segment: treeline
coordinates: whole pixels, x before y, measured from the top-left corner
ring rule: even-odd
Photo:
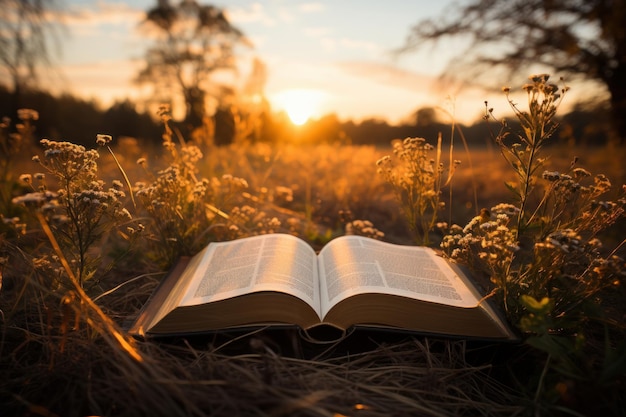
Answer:
[[[84,145],[92,145],[96,134],[109,134],[115,137],[126,136],[134,137],[141,140],[149,140],[153,138],[160,138],[163,129],[151,115],[137,112],[134,104],[129,101],[117,102],[106,110],[93,101],[88,101],[69,95],[54,96],[46,92],[40,91],[31,91],[20,94],[18,107],[36,110],[39,114],[39,119],[36,123],[36,137],[57,140],[65,140]],[[0,86],[0,116],[9,117],[14,120],[16,108],[14,95],[5,88]]]
[[[451,137],[452,126],[437,119],[435,109],[424,108],[418,110],[403,123],[392,125],[381,119],[368,119],[357,122],[340,120],[333,113],[310,121],[301,126],[294,126],[284,113],[271,114],[267,112],[254,115],[242,115],[222,111],[212,119],[213,142],[220,145],[243,139],[253,141],[274,142],[364,144],[387,145],[393,139],[409,137],[423,137],[433,142],[441,132],[445,141]],[[107,134],[117,138],[126,136],[136,138],[140,143],[155,144],[162,140],[163,126],[155,114],[137,111],[134,103],[128,100],[117,102],[108,108],[103,108],[95,102],[83,100],[70,95],[54,96],[46,92],[32,92],[21,95],[19,107],[34,109],[39,113],[39,119],[36,123],[35,139],[48,138],[54,140],[66,140],[92,147],[96,133]],[[555,141],[593,145],[605,145],[608,136],[609,114],[606,108],[581,104],[561,118],[561,127]],[[469,146],[489,146],[493,144],[492,139],[500,127],[497,122],[478,121],[471,125],[456,125],[454,134],[456,142],[465,138]],[[14,107],[11,94],[6,88],[0,88],[0,117],[14,117]],[[238,127],[238,120],[247,126],[256,125],[255,130]],[[183,126],[179,124],[180,130],[187,134]]]

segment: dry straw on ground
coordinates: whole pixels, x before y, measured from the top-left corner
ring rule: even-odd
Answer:
[[[65,334],[39,332],[16,326],[3,334],[1,360],[0,398],[8,415],[80,416],[84,415],[151,416],[253,415],[262,416],[384,416],[391,415],[447,416],[467,414],[491,416],[519,414],[522,410],[522,399],[490,374],[496,370],[484,360],[471,364],[467,357],[476,356],[464,341],[413,338],[366,340],[367,345],[316,347],[303,355],[287,354],[260,333],[246,335],[240,339],[217,343],[211,338],[136,341],[135,345],[143,360],[138,361],[84,326]],[[108,294],[98,301],[113,318],[134,310],[147,297],[156,283],[156,277],[148,276],[127,285],[124,292]],[[33,323],[33,317],[23,317],[24,323]],[[33,310],[29,313],[35,316],[40,313]]]

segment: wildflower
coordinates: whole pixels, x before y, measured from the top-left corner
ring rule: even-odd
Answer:
[[[596,208],[597,206],[605,211],[610,211],[616,208],[617,206],[618,205],[614,202],[610,201],[596,201],[592,202],[592,207]]]
[[[596,190],[600,193],[603,193],[609,191],[611,187],[611,183],[609,179],[603,174],[598,174],[594,179],[594,186]]]
[[[19,217],[6,218],[0,214],[0,219],[1,219],[3,224],[10,225],[14,225],[18,223],[19,223],[20,219]]]
[[[544,92],[549,95],[552,95],[555,99],[559,97],[560,95],[556,93],[559,91],[559,87],[557,85],[553,84],[546,84],[544,88]]]
[[[590,177],[591,175],[592,174],[588,171],[582,168],[576,168],[572,171],[575,179],[581,179],[585,177]]]
[[[463,228],[463,233],[467,234],[468,233],[475,229],[476,227],[480,225],[482,221],[482,217],[480,216],[476,216]]]
[[[602,247],[602,243],[600,239],[597,238],[593,238],[587,242],[587,245],[591,248],[598,249]]]
[[[535,83],[542,84],[547,82],[551,75],[543,73],[545,74],[537,74],[529,76],[529,79],[533,81],[533,83]]]
[[[393,187],[396,198],[400,203],[408,221],[410,230],[415,234],[415,238],[423,244],[429,244],[429,233],[435,226],[439,210],[446,205],[441,199],[441,188],[449,183],[452,174],[459,161],[450,161],[449,174],[447,180],[444,173],[445,165],[431,157],[431,153],[435,148],[420,137],[408,137],[404,139],[392,141],[393,157],[388,155],[381,158],[376,162],[377,172]]]
[[[192,191],[194,196],[199,197],[200,197],[204,196],[207,190],[207,187],[205,181],[200,181],[195,184],[193,191]]]
[[[161,104],[158,109],[157,114],[164,122],[171,120],[170,112],[171,112],[170,106],[167,104]]]
[[[12,200],[13,204],[19,205],[32,206],[38,206],[42,204],[46,201],[46,197],[43,193],[37,192],[35,193],[29,193],[25,195],[13,198]]]
[[[545,241],[555,247],[560,249],[565,253],[583,251],[583,248],[580,246],[581,242],[581,238],[574,230],[570,229],[565,229],[563,230],[559,230],[552,233],[547,237]]]
[[[182,147],[181,152],[181,158],[190,166],[194,166],[198,161],[202,159],[203,155],[201,151],[198,147],[189,145]]]
[[[509,217],[514,217],[518,215],[520,210],[518,207],[512,204],[506,203],[501,203],[491,208],[491,212],[495,214],[497,218],[500,214],[503,214]]]
[[[291,188],[282,186],[276,186],[275,189],[276,197],[277,197],[286,202],[292,202],[293,200],[293,191]]]
[[[32,109],[28,109],[22,108],[24,109],[18,109],[17,114],[18,118],[21,120],[25,121],[30,120],[35,121],[39,119],[39,115],[37,111]]]
[[[387,155],[384,156],[378,160],[377,159],[376,165],[379,166],[384,165],[390,162],[391,162],[391,157]]]
[[[375,239],[381,239],[384,237],[384,233],[376,228],[374,226],[372,222],[368,220],[354,220],[354,221],[347,223],[345,229],[345,233],[348,235],[357,235],[369,237]]]
[[[27,184],[31,184],[32,182],[32,176],[29,174],[22,174],[21,176],[20,174],[19,180]]]
[[[109,135],[102,134],[98,134],[96,137],[96,141],[97,145],[101,146],[105,146],[106,145],[112,141],[112,137]]]
[[[129,220],[132,219],[132,215],[130,213],[126,208],[122,208],[119,213],[119,214],[121,218]]]
[[[277,217],[274,217],[269,221],[268,226],[269,226],[273,228],[277,228],[280,227],[281,223],[278,219]]]
[[[560,173],[557,171],[544,171],[541,177],[549,181],[558,181],[561,177]]]
[[[481,231],[489,233],[497,229],[498,226],[496,222],[489,221],[481,224],[480,227]]]

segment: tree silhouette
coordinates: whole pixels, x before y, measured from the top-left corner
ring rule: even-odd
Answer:
[[[494,67],[505,69],[509,78],[535,67],[548,68],[558,75],[583,76],[601,83],[608,89],[613,131],[623,143],[626,135],[626,4],[623,0],[469,0],[440,18],[422,20],[411,29],[402,51],[408,51],[421,47],[426,43],[448,37],[461,37],[469,42],[468,48],[460,52],[446,71],[447,75],[461,75],[464,80],[471,79],[475,81],[483,76],[494,78]]]
[[[58,27],[49,20],[50,12],[55,6],[56,0],[0,0],[0,64],[4,69],[6,80],[3,84],[12,91],[12,113],[16,114],[17,109],[21,107],[20,98],[24,90],[34,87],[37,83],[40,66],[50,64],[50,41],[55,39]]]
[[[193,129],[202,125],[207,114],[207,100],[212,99],[219,104],[221,92],[226,91],[211,79],[214,74],[223,70],[234,70],[235,64],[234,47],[239,44],[249,44],[242,32],[230,23],[222,10],[211,5],[201,5],[194,0],[183,0],[173,7],[168,0],[158,0],[157,6],[149,10],[143,23],[146,28],[153,29],[149,34],[155,38],[155,45],[146,52],[146,64],[139,74],[137,80],[140,84],[147,83],[152,84],[154,88],[153,98],[161,103],[170,102],[175,97],[182,97],[185,109],[185,123]]]

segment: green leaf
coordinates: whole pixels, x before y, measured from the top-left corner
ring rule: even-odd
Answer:
[[[551,311],[554,304],[553,300],[547,297],[544,297],[539,301],[533,297],[528,295],[522,295],[521,300],[524,306],[528,308],[531,311],[541,314],[546,314]]]
[[[538,336],[529,337],[526,341],[526,343],[533,347],[543,351],[556,358],[563,359],[568,354],[572,353],[574,349],[572,342],[565,337],[561,336],[551,335],[546,333]]]
[[[520,193],[515,184],[510,182],[505,182],[504,184],[508,190],[512,192],[514,194],[519,197],[520,195]]]

